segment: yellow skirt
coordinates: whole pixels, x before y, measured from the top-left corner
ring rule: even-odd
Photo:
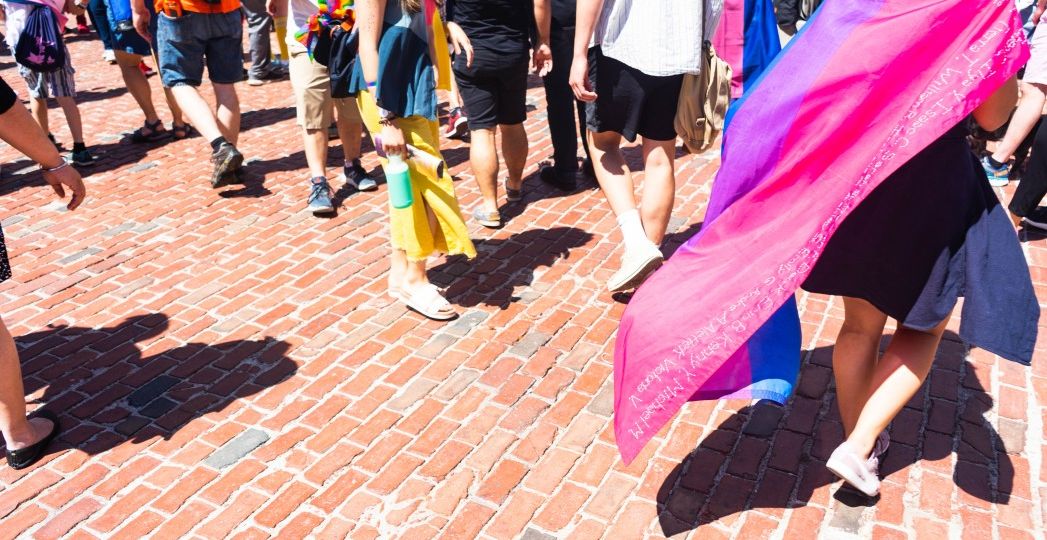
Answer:
[[[423,261],[435,252],[445,253],[450,255],[465,254],[469,259],[476,257],[476,250],[469,236],[454,190],[453,182],[446,169],[441,177],[437,177],[433,172],[420,169],[409,163],[412,192],[415,203],[404,209],[393,208],[390,203],[391,240],[393,247],[405,251],[408,259],[412,261]],[[396,120],[404,134],[405,142],[424,152],[439,156],[439,128],[438,123],[419,116]],[[369,92],[361,92],[357,98],[362,118],[372,136],[381,132],[377,107],[373,97]],[[434,213],[436,228],[431,227],[427,212],[427,208]],[[383,167],[387,161],[382,158]]]

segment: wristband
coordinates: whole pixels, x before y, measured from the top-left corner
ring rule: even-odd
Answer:
[[[372,91],[375,90],[377,86],[377,82],[366,82],[366,87],[368,91]]]
[[[43,167],[44,172],[52,173],[69,166],[69,162],[64,159],[65,158],[60,158],[61,161],[60,164],[52,168]]]

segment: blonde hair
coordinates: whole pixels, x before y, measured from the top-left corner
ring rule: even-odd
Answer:
[[[422,0],[400,0],[401,9],[405,12],[410,13],[419,13],[422,9]]]

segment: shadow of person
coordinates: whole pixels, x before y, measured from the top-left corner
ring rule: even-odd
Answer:
[[[576,257],[571,250],[587,245],[595,240],[592,234],[573,227],[556,227],[549,229],[531,229],[504,239],[483,239],[474,241],[479,255],[471,263],[462,256],[454,256],[429,271],[430,280],[439,286],[448,286],[446,297],[457,305],[471,307],[482,304],[506,309],[512,303],[520,301],[520,297],[513,296],[513,289],[518,286],[528,286],[534,281],[535,273],[540,267],[551,267],[555,264],[572,265],[571,258]]]
[[[103,453],[129,441],[140,443],[156,437],[169,438],[192,420],[210,412],[223,410],[238,399],[251,396],[296,374],[297,366],[287,355],[291,345],[279,340],[239,340],[216,344],[190,343],[148,355],[143,354],[138,344],[154,345],[170,325],[168,317],[162,313],[128,318],[114,326],[99,329],[59,326],[15,338],[22,364],[26,395],[32,395],[42,390],[42,396],[32,401],[59,414],[63,429],[49,453],[75,448],[92,455]]]
[[[824,463],[844,437],[835,402],[835,390],[830,386],[832,347],[822,347],[804,353],[805,358],[795,394],[783,408],[763,402],[744,407],[725,420],[667,475],[657,495],[656,503],[663,535],[670,536],[690,531],[753,508],[794,508],[808,505],[816,490],[838,481]],[[890,425],[891,445],[880,467],[880,477],[886,479],[923,460],[925,468],[942,469],[941,462],[956,453],[956,464],[952,472],[954,483],[970,496],[991,503],[1006,504],[1013,489],[1014,469],[1003,440],[984,417],[994,403],[975,373],[973,365],[964,359],[966,348],[955,334],[947,331],[928,380]],[[841,503],[851,507],[875,505],[879,498],[870,499],[843,484],[833,495]],[[893,480],[905,483],[905,476]]]

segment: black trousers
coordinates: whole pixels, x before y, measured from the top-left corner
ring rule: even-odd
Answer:
[[[1010,203],[1009,208],[1012,213],[1020,217],[1025,217],[1035,210],[1047,193],[1047,122],[1042,122],[1037,130],[1032,146],[1032,153],[1026,169]]]
[[[569,77],[573,55],[575,32],[574,27],[563,27],[553,24],[550,35],[550,44],[553,60],[553,68],[543,81],[547,99],[548,121],[554,153],[554,165],[558,172],[572,173],[578,170],[577,159],[577,138],[580,133],[584,152],[588,157],[589,151],[585,134],[585,120],[584,103],[576,99],[569,83]]]

